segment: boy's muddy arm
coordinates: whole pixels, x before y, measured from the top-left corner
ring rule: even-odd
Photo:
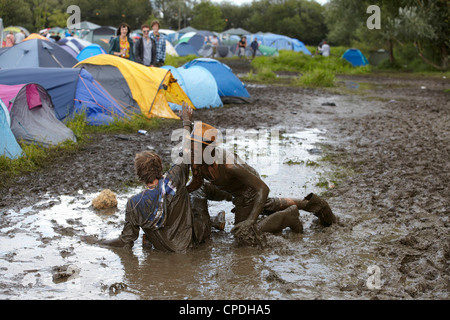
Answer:
[[[258,217],[261,212],[262,212],[270,190],[266,184],[259,177],[241,166],[237,165],[233,165],[228,167],[232,173],[236,177],[246,185],[252,188],[256,191],[256,197],[255,195],[254,205],[247,219],[237,224],[231,231],[239,236],[242,231],[241,230],[249,228],[251,225],[255,224]]]

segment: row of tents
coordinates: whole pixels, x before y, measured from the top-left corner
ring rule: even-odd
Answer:
[[[149,68],[137,63],[111,55],[105,54],[96,55],[79,62],[70,59],[60,51],[51,46],[45,41],[35,38],[35,45],[40,46],[34,58],[43,62],[39,67],[30,67],[27,63],[19,64],[12,63],[4,65],[0,71],[0,99],[6,108],[2,107],[3,119],[1,125],[2,133],[10,129],[16,141],[40,144],[44,146],[54,145],[66,140],[74,140],[73,132],[64,125],[65,120],[71,118],[74,114],[84,112],[89,125],[105,125],[117,120],[128,118],[136,112],[149,117],[178,118],[174,111],[184,102],[195,108],[217,107],[229,102],[240,103],[248,102],[250,96],[243,83],[234,75],[229,67],[213,59],[201,59],[195,60],[179,68],[168,66],[164,68]],[[10,138],[7,145],[0,145],[0,155],[5,155],[11,158],[18,157]],[[29,58],[29,51],[15,57],[23,62]],[[4,62],[3,55],[7,52],[0,54],[0,63]],[[9,111],[9,122],[7,116],[5,109]],[[68,64],[61,69],[63,62]],[[48,128],[56,128],[54,132]]]

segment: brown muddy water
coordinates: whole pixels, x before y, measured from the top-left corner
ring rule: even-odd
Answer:
[[[220,299],[280,299],[326,297],[324,290],[317,283],[325,284],[336,281],[333,273],[339,272],[339,263],[325,252],[319,255],[305,248],[305,243],[318,244],[327,232],[312,221],[316,219],[308,212],[301,212],[301,219],[304,223],[305,231],[302,235],[290,233],[288,228],[281,235],[269,236],[269,247],[265,249],[241,247],[236,245],[230,231],[233,225],[232,204],[225,202],[210,202],[210,214],[214,217],[221,209],[226,211],[226,230],[214,231],[210,242],[184,254],[163,253],[141,247],[142,233],[132,251],[104,248],[95,244],[96,239],[114,238],[119,235],[124,222],[124,212],[127,198],[141,190],[137,188],[118,195],[118,209],[96,210],[92,207],[92,201],[98,194],[86,194],[80,189],[75,196],[47,196],[45,200],[32,204],[17,211],[7,209],[6,216],[9,221],[6,227],[0,229],[0,268],[2,274],[0,299]],[[325,168],[317,166],[322,152],[315,144],[323,139],[321,130],[313,129],[289,133],[273,129],[260,131],[257,135],[247,134],[247,138],[228,136],[225,147],[238,153],[250,164],[257,168],[266,182],[271,188],[271,196],[303,197],[309,192],[321,192],[320,188],[314,185]],[[304,184],[299,190],[286,182],[294,178]]]

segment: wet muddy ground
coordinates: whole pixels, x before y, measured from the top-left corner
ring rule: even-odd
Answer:
[[[300,211],[305,233],[298,235],[286,230],[281,234],[267,236],[268,248],[238,247],[230,233],[233,224],[232,205],[226,202],[210,202],[211,215],[225,209],[227,223],[224,231],[214,230],[210,242],[184,254],[164,253],[142,248],[139,238],[132,250],[102,248],[95,243],[97,239],[116,237],[122,229],[126,199],[138,190],[133,170],[134,153],[147,149],[155,149],[168,165],[174,143],[170,141],[171,134],[180,124],[171,122],[148,135],[94,135],[90,144],[74,155],[63,155],[41,171],[18,178],[16,182],[0,190],[0,299],[448,299],[450,286],[450,220],[450,95],[443,90],[450,88],[449,79],[375,76],[340,76],[341,87],[327,90],[256,84],[249,84],[248,89],[255,101],[246,105],[228,105],[222,108],[195,111],[194,117],[222,129],[259,130],[258,141],[232,142],[228,145],[258,168],[271,190],[271,196],[305,197],[309,192],[322,193],[339,219],[339,223],[328,228],[321,227],[310,213]],[[103,189],[112,189],[118,195],[118,209],[110,211],[95,211],[91,205],[92,199]]]

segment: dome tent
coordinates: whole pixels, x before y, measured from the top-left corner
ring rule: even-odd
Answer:
[[[369,64],[369,63],[367,59],[362,53],[360,50],[352,48],[353,49],[349,49],[343,54],[342,58],[343,58],[352,64],[352,66],[365,66]]]
[[[196,66],[186,69],[182,67],[178,68],[171,66],[163,66],[162,68],[170,70],[177,81],[197,109],[213,107],[221,107],[223,104],[218,94],[218,89],[217,84],[212,74],[206,69],[200,66]],[[180,109],[180,106],[171,104],[172,109]]]
[[[7,101],[7,106],[10,113],[11,121],[11,129],[17,141],[23,141],[26,143],[36,143],[47,147],[51,145],[56,145],[67,140],[76,142],[76,138],[72,131],[56,118],[53,110],[53,106],[51,98],[48,93],[42,86],[33,83],[9,86],[7,85],[0,85],[0,97],[3,101]]]
[[[182,102],[186,102],[189,106],[194,107],[192,103],[186,94],[179,85],[169,70],[159,68],[147,67],[138,63],[125,59],[111,55],[98,55],[84,60],[76,65],[75,68],[85,68],[121,105],[125,107],[128,112],[141,113],[147,117],[156,117],[180,119],[171,109],[168,103],[182,104]]]
[[[124,109],[86,70],[79,69],[41,68],[20,68],[18,69],[10,69],[0,70],[0,84],[17,85],[28,81],[39,84],[47,90],[51,97],[54,107],[54,111],[57,119],[62,120],[73,115],[74,112],[86,112],[86,119],[89,125],[102,125],[110,123],[116,118],[122,118],[126,117]]]
[[[46,40],[36,39],[32,39],[20,43],[1,52],[0,59],[0,68],[3,69],[15,68],[34,67],[44,67],[71,68],[78,62],[74,57],[63,49],[57,44]]]
[[[17,142],[15,137],[11,130],[10,126],[11,124],[9,112],[6,106],[0,98],[0,136],[2,137],[0,140],[0,156],[5,156],[11,159],[19,158],[22,154],[22,150],[20,146]]]
[[[223,103],[248,103],[250,99],[250,95],[245,87],[245,84],[236,76],[232,72],[231,68],[215,59],[205,58],[197,58],[183,65],[183,68],[188,69],[194,66],[200,66],[208,70],[212,74],[216,81],[219,95]]]

